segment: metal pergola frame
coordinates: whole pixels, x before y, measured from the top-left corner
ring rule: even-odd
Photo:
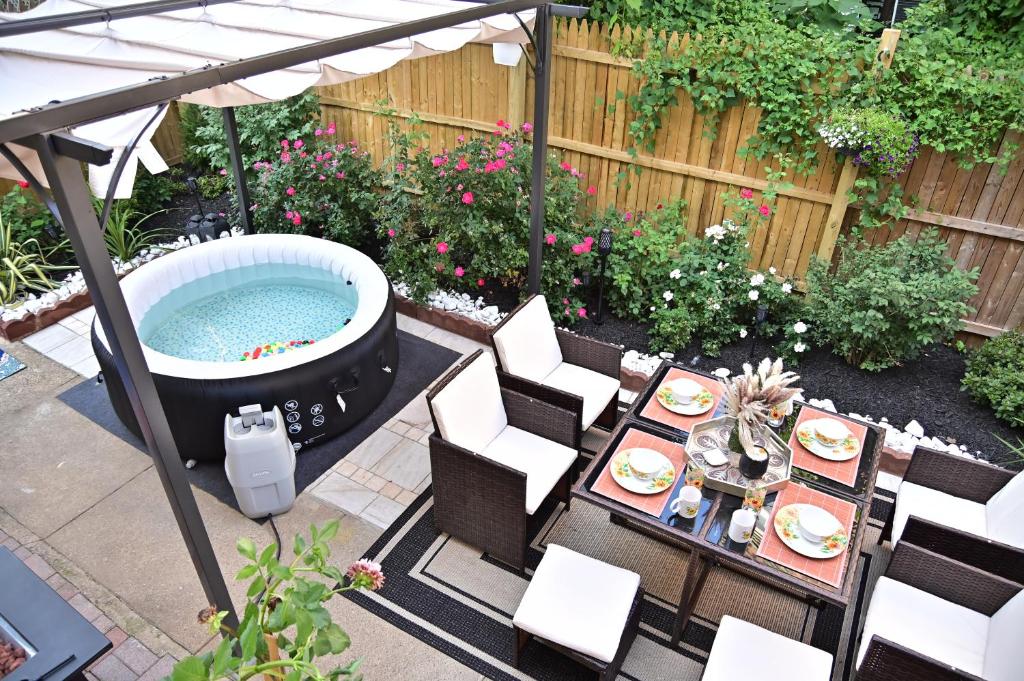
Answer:
[[[137,334],[105,246],[103,230],[94,210],[81,164],[108,165],[113,149],[66,133],[70,127],[153,106],[163,106],[185,94],[245,78],[493,16],[535,9],[535,94],[528,287],[532,294],[540,291],[544,224],[545,181],[553,16],[583,16],[585,8],[555,4],[549,0],[478,0],[478,4],[458,11],[319,42],[51,104],[0,121],[0,152],[10,159],[9,142],[36,150],[53,197],[40,196],[56,210],[55,214],[71,242],[128,397],[205,594],[212,605],[229,613],[226,624],[237,626],[234,607],[191,488]],[[0,37],[30,33],[234,1],[230,0],[159,0],[133,5],[0,23]],[[249,196],[233,107],[225,107],[223,117],[242,223],[247,234],[252,231]],[[14,165],[38,193],[44,193],[38,181],[21,163]],[[120,174],[116,171],[110,185],[116,186]]]

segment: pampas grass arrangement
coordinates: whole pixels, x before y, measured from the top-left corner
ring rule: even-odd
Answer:
[[[778,359],[773,362],[765,357],[758,366],[756,372],[750,364],[743,364],[743,374],[734,376],[726,384],[725,397],[728,415],[737,419],[737,427],[736,434],[743,453],[748,453],[756,447],[754,439],[765,427],[771,409],[792,399],[801,393],[803,389],[791,387],[800,377],[792,371],[784,371],[782,360]]]

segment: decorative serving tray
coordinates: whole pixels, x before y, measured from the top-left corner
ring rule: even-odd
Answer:
[[[736,422],[735,417],[723,416],[696,425],[690,434],[686,447],[689,460],[705,469],[705,485],[709,488],[742,497],[749,486],[764,486],[768,492],[778,491],[787,485],[791,476],[793,452],[771,429],[766,429],[766,438],[763,442],[754,440],[769,452],[769,468],[763,477],[752,481],[743,476],[738,467],[740,454],[729,450],[729,439]],[[727,463],[716,466],[709,465],[703,457],[703,452],[717,448],[728,456]]]

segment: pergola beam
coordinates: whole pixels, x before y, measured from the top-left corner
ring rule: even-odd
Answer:
[[[111,21],[119,19],[150,15],[177,10],[204,7],[209,5],[222,4],[239,0],[155,0],[150,2],[107,8],[13,20],[0,24],[0,37],[5,37]]]

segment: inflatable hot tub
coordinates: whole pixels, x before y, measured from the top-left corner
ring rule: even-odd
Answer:
[[[382,401],[392,386],[399,359],[394,301],[389,280],[371,259],[348,246],[300,235],[255,235],[211,241],[168,254],[123,277],[121,286],[180,453],[183,459],[216,460],[224,457],[223,428],[225,413],[237,413],[239,406],[258,403],[267,411],[276,404],[287,419],[289,436],[296,451],[339,434],[360,421]],[[136,435],[141,435],[101,326],[93,325],[92,341],[112,404],[120,420]]]

